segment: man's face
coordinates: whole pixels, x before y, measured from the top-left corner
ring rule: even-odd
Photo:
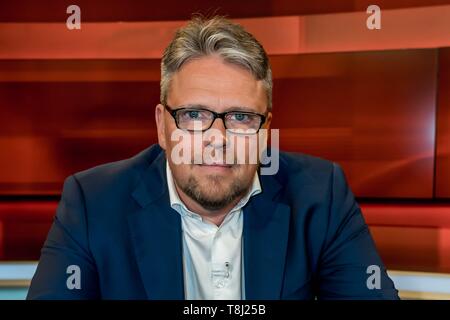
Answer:
[[[220,135],[214,139],[206,139],[199,144],[200,148],[194,148],[194,133],[183,131],[184,138],[191,139],[192,147],[188,152],[192,162],[188,164],[175,164],[172,158],[172,151],[179,141],[173,141],[172,135],[177,128],[174,118],[160,103],[156,108],[156,118],[159,143],[165,151],[174,179],[176,186],[190,198],[207,210],[220,210],[243,196],[250,188],[258,165],[249,163],[248,155],[254,153],[258,154],[258,150],[249,140],[249,136],[241,135],[227,135],[236,142],[232,145],[227,137],[223,121],[216,118],[210,129],[216,129]],[[257,81],[249,71],[241,67],[227,63],[217,56],[208,56],[192,60],[183,65],[181,69],[173,75],[170,86],[167,104],[174,109],[195,105],[219,113],[236,110],[267,114],[267,119],[262,127],[268,129],[271,119],[271,114],[267,112],[267,96],[261,80]],[[198,153],[218,158],[221,152],[223,163],[205,164],[194,164],[194,157],[202,156]],[[232,152],[236,160],[238,154],[244,152],[246,160],[245,164],[225,165],[226,157],[225,152]],[[240,144],[246,148],[235,148]]]

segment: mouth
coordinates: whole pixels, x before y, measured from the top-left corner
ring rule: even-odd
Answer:
[[[213,171],[217,171],[222,172],[231,170],[233,167],[233,165],[231,165],[223,163],[214,163],[210,164],[200,164],[194,165],[204,170]]]
[[[211,164],[199,164],[199,166],[204,167],[222,167],[229,168],[233,167],[233,165],[224,163],[213,163]]]

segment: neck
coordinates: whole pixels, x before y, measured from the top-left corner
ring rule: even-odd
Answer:
[[[194,212],[200,215],[204,219],[218,226],[220,226],[224,220],[227,215],[232,209],[239,201],[239,198],[234,201],[223,208],[216,210],[207,210],[183,192],[175,183],[175,187],[181,200],[186,206],[189,210]]]

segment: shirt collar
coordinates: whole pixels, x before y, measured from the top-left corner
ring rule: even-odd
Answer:
[[[170,202],[170,206],[175,210],[182,215],[186,215],[193,216],[201,218],[197,213],[190,211],[182,201],[179,196],[175,186],[172,173],[169,165],[166,159],[166,174],[169,194]],[[242,198],[230,212],[234,212],[240,209],[248,203],[249,199],[253,196],[258,194],[262,192],[261,186],[257,172],[256,171],[251,188],[247,194]]]

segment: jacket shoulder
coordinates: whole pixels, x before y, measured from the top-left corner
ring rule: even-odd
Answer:
[[[156,158],[163,151],[159,145],[153,145],[132,157],[127,159],[111,162],[99,165],[83,171],[78,172],[73,175],[78,182],[85,193],[91,195],[97,195],[100,193],[107,193],[113,190],[128,189],[133,187],[141,175]]]

